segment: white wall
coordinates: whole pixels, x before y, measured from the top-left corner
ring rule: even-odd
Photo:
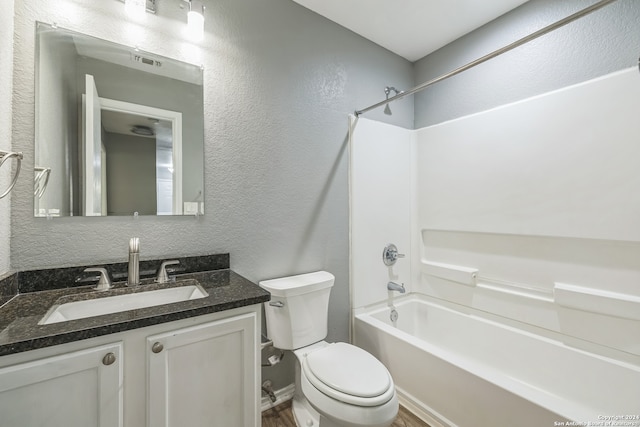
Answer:
[[[423,129],[418,132],[419,138],[425,144],[418,144],[419,178],[422,185],[418,196],[422,225],[428,229],[550,236],[627,241],[640,241],[640,198],[633,195],[640,186],[636,158],[640,153],[634,126],[640,106],[640,76],[635,68],[526,100]]]
[[[0,140],[0,151],[10,151],[12,146],[11,140],[12,120],[12,97],[13,75],[13,62],[7,58],[13,58],[13,33],[14,25],[13,16],[14,4],[13,0],[2,2],[3,11],[0,15]],[[0,200],[0,278],[10,270],[10,213],[11,193],[4,198]],[[4,192],[11,181],[12,173],[11,165],[6,162],[0,170],[0,192]]]

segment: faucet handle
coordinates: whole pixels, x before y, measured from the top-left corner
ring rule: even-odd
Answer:
[[[100,291],[104,291],[110,289],[112,285],[107,271],[105,268],[95,267],[85,268],[84,272],[99,272],[100,274],[99,280],[97,286],[93,289]]]
[[[394,265],[398,258],[404,258],[406,255],[398,253],[398,249],[394,244],[390,243],[384,248],[382,257],[383,261],[386,266],[390,266]]]
[[[155,281],[158,283],[165,283],[169,282],[169,277],[166,270],[166,266],[171,265],[176,265],[180,263],[180,261],[178,260],[170,260],[168,261],[164,261],[162,262],[160,267],[159,267]]]

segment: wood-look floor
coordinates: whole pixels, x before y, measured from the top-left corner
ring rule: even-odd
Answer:
[[[287,401],[271,409],[267,410],[262,413],[262,427],[296,427],[291,407],[291,401]],[[398,416],[391,427],[430,427],[426,423],[421,420],[401,406]]]

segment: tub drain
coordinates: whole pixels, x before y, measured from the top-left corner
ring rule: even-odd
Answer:
[[[390,318],[391,322],[395,323],[397,321],[398,317],[398,312],[394,309],[392,309],[390,313]]]

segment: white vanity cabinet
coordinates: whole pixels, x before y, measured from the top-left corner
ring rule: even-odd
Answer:
[[[115,427],[122,426],[122,356],[123,346],[121,341],[112,344],[104,345],[44,358],[11,366],[0,368],[0,425],[7,427],[43,426],[52,427],[81,427],[94,426]]]
[[[206,427],[256,427],[260,422],[259,346],[260,304],[141,328],[37,350],[0,357],[0,426],[5,427],[91,427]]]
[[[148,395],[148,425],[162,427],[178,426],[209,427],[219,426],[254,427],[258,425],[255,408],[246,402],[256,402],[257,361],[254,355],[255,351],[256,322],[252,313],[241,316],[210,322],[179,330],[147,337]]]

